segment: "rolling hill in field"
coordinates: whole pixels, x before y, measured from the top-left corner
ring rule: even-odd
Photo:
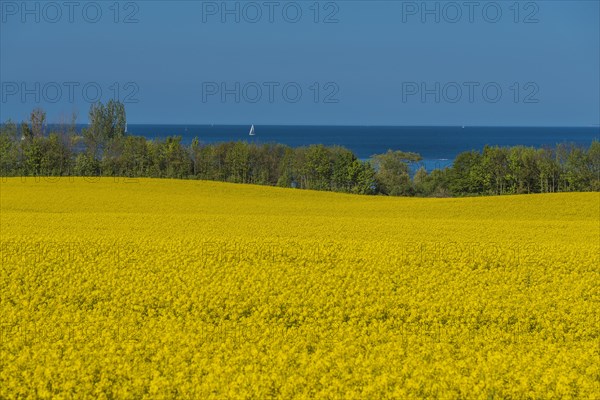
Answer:
[[[600,201],[598,192],[449,199],[387,198],[196,181],[61,178],[57,180],[3,179],[0,186],[2,265],[0,272],[0,398],[28,397],[51,398],[359,398],[598,398]]]

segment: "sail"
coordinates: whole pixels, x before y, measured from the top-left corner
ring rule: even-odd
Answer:
[[[252,125],[249,133],[250,136],[254,136],[255,134],[255,130],[254,125]]]

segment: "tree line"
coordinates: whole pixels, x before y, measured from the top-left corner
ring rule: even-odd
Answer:
[[[259,144],[243,142],[204,144],[197,137],[188,145],[183,144],[181,136],[171,136],[161,141],[126,134],[126,116],[123,104],[111,100],[106,104],[93,104],[89,112],[89,125],[78,134],[74,120],[47,132],[46,115],[40,108],[32,111],[29,120],[18,125],[10,121],[3,124],[0,130],[0,175],[5,176],[109,176],[196,179],[364,194],[379,194],[397,196],[427,196],[440,197],[600,190],[600,142],[594,140],[588,148],[569,144],[560,144],[552,148],[535,148],[522,146],[506,147],[487,146],[481,151],[470,151],[459,154],[451,167],[429,171],[423,167],[415,169],[421,159],[420,155],[396,150],[374,156],[368,161],[359,160],[352,151],[340,146],[313,145],[295,148],[275,143]]]

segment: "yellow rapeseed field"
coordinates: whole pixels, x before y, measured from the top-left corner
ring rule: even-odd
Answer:
[[[61,178],[55,179],[14,178],[1,181],[0,358],[0,398],[106,399],[229,398],[238,399],[301,398],[332,399],[600,399],[599,301],[600,193],[559,194],[453,199],[421,199],[374,197],[194,181]]]

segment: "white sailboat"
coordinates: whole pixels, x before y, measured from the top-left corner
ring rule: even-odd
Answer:
[[[255,128],[253,124],[250,129],[249,136],[255,136]]]

